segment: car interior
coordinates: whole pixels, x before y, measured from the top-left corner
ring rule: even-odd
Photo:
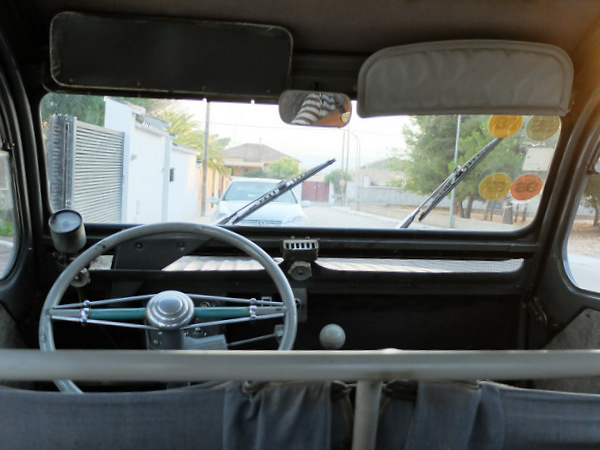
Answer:
[[[368,2],[272,1],[6,0],[0,15],[0,429],[4,448],[393,449],[463,449],[598,448],[600,408],[600,183],[600,3],[594,0],[479,1],[407,0]],[[217,216],[228,200],[236,205]]]

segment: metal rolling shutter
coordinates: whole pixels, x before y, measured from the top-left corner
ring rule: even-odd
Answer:
[[[53,116],[50,117],[48,135],[46,144],[47,156],[46,160],[49,185],[49,193],[51,206],[54,210],[58,210],[70,207],[70,198],[72,166],[70,164],[69,149],[72,149],[72,130],[74,118],[65,116]]]
[[[124,134],[115,131],[78,121],[76,118],[58,116],[52,121],[49,151],[49,170],[51,199],[54,209],[65,207],[74,209],[81,213],[86,222],[119,223],[121,218],[122,187],[123,177],[123,152]]]

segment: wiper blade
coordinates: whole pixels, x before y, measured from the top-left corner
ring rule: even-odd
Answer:
[[[455,167],[451,174],[409,215],[396,228],[408,228],[416,218],[421,221],[445,198],[447,194],[451,192],[474,167],[492,150],[498,145],[502,138],[496,138],[491,141],[468,160],[464,165]]]
[[[218,225],[235,224],[239,222],[252,213],[263,206],[289,191],[300,183],[314,175],[335,162],[335,159],[331,159],[287,180],[284,180],[278,183],[274,188],[236,211],[232,214],[218,222]]]

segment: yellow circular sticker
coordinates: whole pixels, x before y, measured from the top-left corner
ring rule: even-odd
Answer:
[[[488,176],[482,180],[479,186],[479,192],[482,198],[486,200],[496,200],[506,195],[510,189],[512,181],[508,175],[501,173],[497,173]]]
[[[488,122],[488,129],[492,135],[497,138],[507,138],[517,133],[521,127],[523,122],[522,116],[518,115],[493,115]]]
[[[555,135],[560,126],[560,119],[556,116],[533,116],[527,123],[525,131],[527,137],[534,141],[544,141]]]

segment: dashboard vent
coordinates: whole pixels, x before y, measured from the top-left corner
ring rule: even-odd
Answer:
[[[316,260],[318,256],[318,251],[319,247],[318,240],[314,239],[289,239],[282,241],[282,255],[285,261],[289,262],[294,261],[300,261],[311,262]]]

